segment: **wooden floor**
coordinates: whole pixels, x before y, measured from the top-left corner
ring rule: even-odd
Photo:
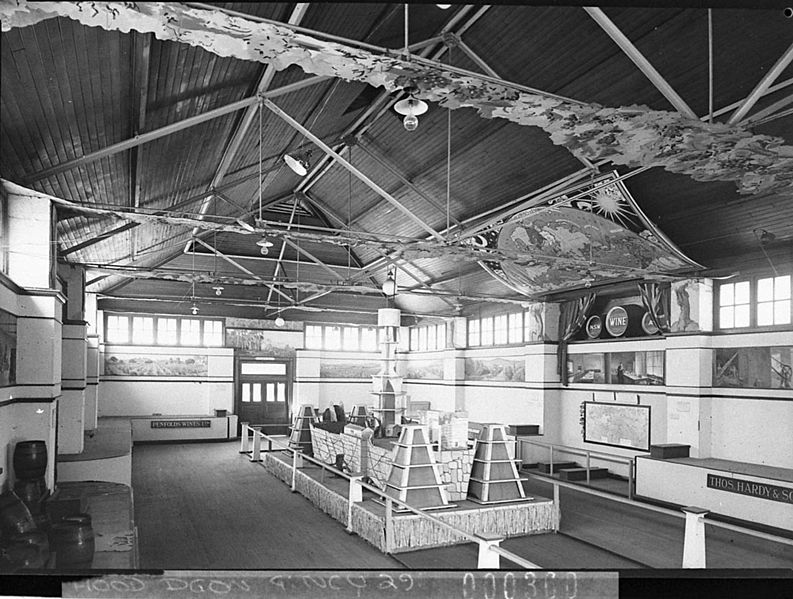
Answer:
[[[468,569],[476,566],[477,549],[471,545],[403,553],[391,559],[358,537],[347,534],[342,525],[327,516],[266,471],[239,454],[236,442],[156,445],[136,445],[133,454],[133,480],[136,520],[140,534],[140,568],[187,569],[274,569],[278,568],[327,569]],[[683,520],[566,489],[561,489],[562,517],[560,534],[529,536],[505,540],[502,546],[547,569],[588,569],[681,568]],[[707,568],[793,568],[793,547],[774,544],[707,526]],[[552,497],[551,485],[532,479],[525,484],[530,495]],[[503,567],[514,568],[504,560]]]
[[[292,494],[287,486],[238,453],[239,442],[135,445],[133,453],[133,479],[135,518],[139,533],[140,567],[166,569],[368,569],[398,569],[404,567],[357,536],[347,534],[342,525],[327,516],[298,494]]]

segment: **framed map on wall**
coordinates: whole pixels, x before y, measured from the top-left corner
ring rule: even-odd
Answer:
[[[650,406],[644,405],[591,402],[584,402],[584,441],[592,443],[645,451],[650,451]]]

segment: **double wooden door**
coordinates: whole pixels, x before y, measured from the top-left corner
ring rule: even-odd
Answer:
[[[239,421],[263,426],[262,431],[267,434],[286,434],[290,421],[289,406],[291,402],[292,385],[291,380],[291,362],[287,360],[265,360],[250,358],[240,358],[237,371],[236,396],[236,412],[239,416]]]

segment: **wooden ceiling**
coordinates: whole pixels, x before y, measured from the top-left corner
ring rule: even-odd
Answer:
[[[366,322],[388,301],[377,289],[394,267],[400,291],[395,305],[420,316],[445,316],[474,310],[489,302],[516,303],[529,299],[496,281],[462,251],[400,252],[400,244],[428,238],[441,250],[455,245],[454,234],[527,200],[554,197],[538,195],[561,180],[573,182],[616,170],[641,209],[685,254],[717,275],[793,264],[793,173],[793,114],[793,20],[780,9],[713,9],[660,8],[503,5],[482,6],[410,4],[408,12],[413,81],[431,106],[416,131],[407,132],[391,104],[404,96],[398,73],[404,64],[405,11],[402,4],[185,3],[137,3],[154,7],[159,24],[147,30],[144,19],[115,24],[84,4],[64,2],[3,10],[0,122],[0,176],[70,202],[58,205],[58,247],[62,261],[90,266],[87,277],[103,308],[185,313],[195,296],[203,315],[273,316],[279,309],[285,318]],[[661,143],[643,154],[636,146],[602,159],[605,140],[573,126],[561,142],[548,115],[573,108],[582,116],[603,108],[603,128],[623,126],[628,114],[650,115]],[[218,29],[204,25],[209,43],[193,45],[202,27],[184,17],[200,13],[205,23],[246,23],[252,30],[278,22],[299,28],[280,59],[247,60],[211,43]],[[495,93],[500,79],[509,91],[562,102],[527,126],[514,104],[482,96],[464,103],[458,78],[452,87],[429,76],[444,68]],[[378,65],[378,88],[372,71],[344,78],[324,75],[321,56],[295,64],[296,49],[333,44],[355,49],[355,62]],[[310,173],[302,179],[285,165],[283,154],[310,148]],[[348,168],[257,98],[260,93],[354,168]],[[692,164],[730,144],[730,159],[705,172]],[[273,230],[266,257],[258,244],[263,228]],[[753,187],[756,173],[777,173]],[[774,235],[773,242],[760,244],[762,230]],[[700,135],[706,135],[700,155],[693,156]],[[75,6],[85,9],[79,17],[68,11]],[[242,35],[231,27],[223,35]]]

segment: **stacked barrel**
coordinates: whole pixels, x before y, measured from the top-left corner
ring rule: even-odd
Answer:
[[[94,537],[90,515],[83,513],[65,515],[50,523],[45,506],[49,493],[45,480],[45,476],[48,458],[46,444],[43,440],[17,442],[14,452],[13,462],[16,481],[13,490],[0,495],[0,572],[10,572],[29,569],[41,569],[53,566],[63,570],[79,570],[91,567],[94,553]],[[56,555],[51,559],[53,551]]]

